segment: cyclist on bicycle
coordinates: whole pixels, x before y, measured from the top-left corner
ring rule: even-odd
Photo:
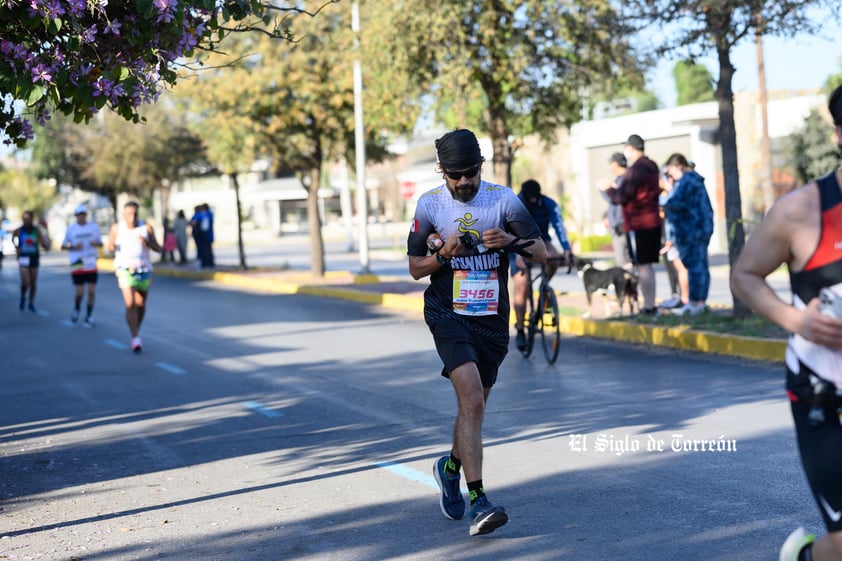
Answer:
[[[552,245],[549,230],[551,224],[563,249],[566,262],[570,264],[572,259],[571,250],[559,205],[549,197],[541,194],[541,185],[536,181],[531,179],[522,183],[519,197],[538,225],[547,250],[547,261],[546,266],[548,279],[552,278],[558,268],[559,262],[551,259],[559,257],[559,251]],[[527,273],[528,262],[519,255],[515,255],[511,262],[511,274],[514,285],[514,292],[512,300],[516,319],[516,345],[519,350],[523,350],[526,345],[526,341],[524,329],[524,320],[526,301],[531,282]]]

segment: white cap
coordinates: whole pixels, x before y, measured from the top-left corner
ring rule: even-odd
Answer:
[[[87,214],[88,212],[87,207],[83,204],[79,204],[76,208],[74,212],[74,215],[83,214]]]

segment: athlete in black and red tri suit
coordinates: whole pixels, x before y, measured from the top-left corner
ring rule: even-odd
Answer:
[[[736,296],[758,313],[791,332],[786,353],[787,385],[803,469],[828,531],[818,540],[802,528],[796,529],[782,545],[780,561],[842,561],[842,428],[837,410],[842,406],[842,359],[842,188],[842,168],[784,196],[771,208],[761,224],[749,238],[734,268],[730,284]],[[764,278],[782,264],[788,264],[794,301],[789,305],[778,297]],[[837,141],[842,151],[842,86],[831,94],[829,106],[834,122]],[[833,312],[833,300],[839,298],[839,312]]]
[[[458,407],[451,453],[438,459],[433,466],[434,475],[441,489],[440,508],[449,519],[462,519],[466,509],[460,488],[460,468],[464,471],[471,501],[470,535],[486,534],[505,524],[508,518],[504,508],[492,505],[485,494],[482,481],[482,449],[481,426],[488,395],[497,378],[498,368],[507,354],[509,341],[508,251],[522,239],[534,261],[546,262],[546,250],[535,221],[511,189],[481,180],[482,155],[475,135],[470,130],[460,129],[446,134],[436,141],[436,155],[445,184],[420,196],[407,242],[410,273],[416,280],[430,275],[431,283],[424,295],[424,315],[443,365],[442,375],[449,378],[457,395]],[[429,254],[427,238],[436,233],[445,242],[435,254]]]

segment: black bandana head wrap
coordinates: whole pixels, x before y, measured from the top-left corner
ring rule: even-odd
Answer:
[[[447,133],[435,141],[437,159],[442,169],[455,170],[463,170],[481,163],[482,155],[478,141],[474,133],[466,129],[458,129]]]

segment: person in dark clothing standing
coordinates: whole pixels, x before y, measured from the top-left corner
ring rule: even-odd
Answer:
[[[207,204],[196,205],[194,210],[194,214],[191,220],[191,229],[201,267],[206,268],[213,267],[215,263],[212,249],[213,237],[213,216]]]
[[[659,207],[660,186],[658,165],[644,154],[644,140],[638,135],[634,134],[629,137],[624,145],[624,154],[630,166],[625,173],[618,187],[605,187],[604,191],[612,202],[622,205],[624,229],[627,235],[628,248],[639,277],[639,286],[643,295],[643,314],[656,315],[655,299],[656,287],[654,264],[659,261],[662,235],[662,220]]]
[[[683,307],[675,310],[673,313],[695,315],[704,311],[710,285],[710,275],[708,261],[708,247],[713,231],[713,209],[704,182],[704,178],[691,168],[686,158],[681,153],[675,153],[666,161],[667,175],[675,183],[670,195],[663,203],[664,209],[673,231],[674,242],[681,262],[686,269],[689,289],[689,299]]]
[[[183,210],[179,210],[175,219],[173,228],[175,233],[177,248],[179,256],[179,263],[184,265],[187,261],[187,230],[188,222],[185,214]]]
[[[616,152],[609,158],[609,169],[612,175],[612,179],[600,189],[603,197],[609,204],[605,217],[612,241],[612,247],[615,261],[618,267],[628,268],[632,267],[628,249],[627,239],[623,224],[622,206],[611,201],[604,189],[610,187],[617,188],[621,185],[623,176],[627,169],[627,161],[624,154]]]

